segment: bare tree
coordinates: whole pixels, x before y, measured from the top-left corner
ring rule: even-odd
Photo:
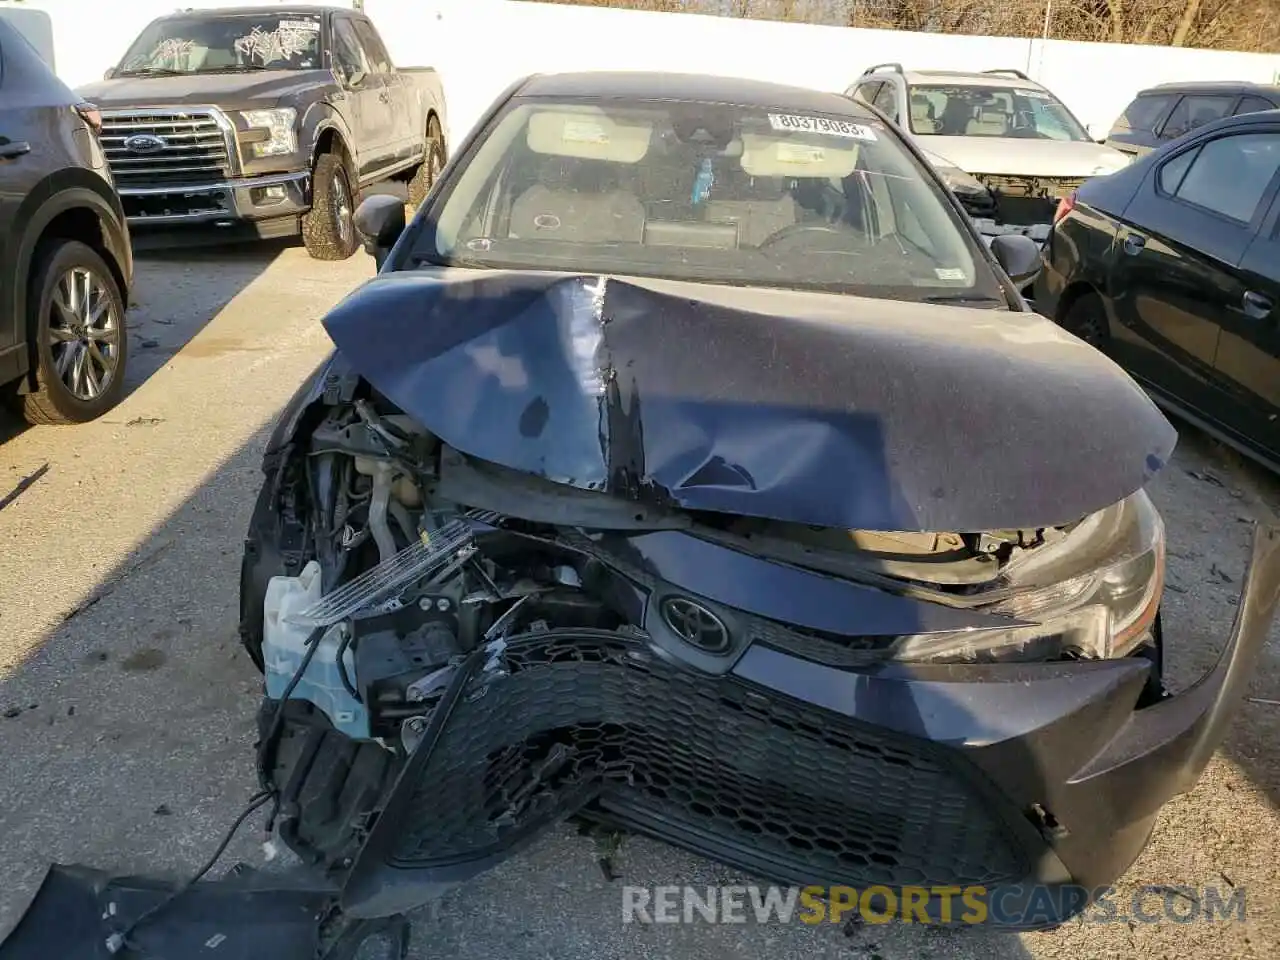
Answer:
[[[1044,28],[1047,0],[541,0],[555,2],[673,12],[693,12],[743,18],[749,17],[877,28],[959,34],[1028,37],[1039,36]],[[1166,45],[1280,53],[1280,0],[1052,0],[1051,37],[1056,39]]]

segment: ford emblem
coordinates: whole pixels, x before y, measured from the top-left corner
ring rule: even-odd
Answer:
[[[160,137],[149,134],[139,134],[128,137],[122,145],[129,151],[138,154],[151,154],[165,149],[168,145],[166,141]]]

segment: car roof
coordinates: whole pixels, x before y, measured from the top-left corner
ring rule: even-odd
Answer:
[[[935,70],[911,70],[899,71],[895,69],[878,68],[872,72],[864,75],[860,79],[897,74],[902,75],[908,84],[944,83],[957,86],[972,86],[1015,85],[1021,88],[1041,90],[1047,89],[1037,82],[1016,74],[1012,70],[972,71]]]
[[[645,100],[664,99],[731,103],[792,111],[813,112],[871,118],[876,116],[863,105],[840,94],[750,79],[650,71],[612,71],[538,74],[526,78],[514,95],[524,97],[579,97]]]
[[[328,6],[302,4],[292,5],[265,5],[209,8],[181,8],[156,19],[163,20],[187,17],[204,14],[222,16],[250,16],[254,15],[269,16],[283,15],[290,16],[322,15],[328,13],[338,13],[357,14],[361,12],[350,7]]]
[[[1280,86],[1246,81],[1193,81],[1191,82],[1170,82],[1143,89],[1136,96],[1145,96],[1170,93],[1245,93],[1254,92],[1280,96]]]

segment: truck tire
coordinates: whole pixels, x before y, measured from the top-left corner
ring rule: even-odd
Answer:
[[[354,193],[351,186],[351,180],[340,155],[335,153],[323,153],[318,158],[313,171],[312,204],[310,211],[303,217],[302,228],[304,243],[309,254],[313,259],[334,261],[348,259],[360,245],[354,222]]]
[[[445,163],[445,150],[444,139],[437,120],[433,115],[429,122],[425,148],[424,160],[416,169],[408,187],[408,204],[415,211],[421,206],[438,177]]]
[[[71,424],[91,421],[114,407],[122,397],[127,354],[127,337],[124,300],[116,277],[98,252],[78,241],[59,240],[40,251],[29,279],[28,328],[34,354],[36,390],[20,397],[22,415],[31,424]]]

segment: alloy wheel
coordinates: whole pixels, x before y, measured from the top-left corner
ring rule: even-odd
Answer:
[[[63,273],[53,288],[48,327],[53,369],[60,381],[78,401],[92,402],[107,390],[118,373],[122,321],[108,284],[93,271],[85,267],[74,267]]]

